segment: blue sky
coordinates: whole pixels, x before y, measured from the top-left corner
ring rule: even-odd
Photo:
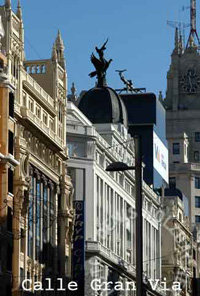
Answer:
[[[114,59],[107,73],[107,81],[109,85],[114,88],[118,88],[122,86],[115,69],[127,69],[126,76],[128,79],[132,79],[136,87],[146,87],[148,91],[152,91],[156,93],[162,90],[165,96],[166,86],[166,75],[170,62],[170,55],[172,51],[174,42],[174,29],[166,25],[167,20],[183,20],[189,24],[189,10],[181,11],[182,6],[188,6],[190,0],[80,0],[21,0],[21,4],[23,9],[23,16],[25,31],[25,37],[26,59],[48,58],[50,56],[52,45],[56,36],[58,28],[60,29],[64,40],[66,49],[65,52],[67,63],[68,80],[69,90],[72,82],[75,82],[78,92],[84,89],[88,89],[94,86],[95,78],[89,78],[88,73],[94,69],[90,61],[90,56],[94,49],[95,45],[100,46],[108,36],[109,40],[105,57]],[[200,20],[200,1],[197,0],[197,13]],[[12,0],[12,8],[16,8],[17,0]],[[186,38],[188,35],[188,28],[186,31]]]

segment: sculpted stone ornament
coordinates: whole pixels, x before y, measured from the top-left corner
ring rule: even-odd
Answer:
[[[91,59],[91,61],[94,66],[96,70],[96,71],[91,72],[89,75],[91,78],[95,76],[97,76],[97,85],[98,87],[102,87],[106,85],[106,72],[109,66],[112,61],[112,59],[109,60],[109,61],[104,58],[104,52],[106,48],[106,45],[108,41],[108,38],[104,44],[103,44],[101,48],[99,48],[95,47],[96,50],[99,56],[99,60],[92,52]]]

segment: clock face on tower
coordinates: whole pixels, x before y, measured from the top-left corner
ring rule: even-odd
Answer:
[[[200,77],[197,73],[195,69],[188,69],[188,71],[180,77],[180,84],[181,90],[185,92],[186,93],[192,94],[197,92],[200,88]]]

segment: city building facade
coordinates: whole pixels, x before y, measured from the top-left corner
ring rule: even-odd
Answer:
[[[43,281],[45,277],[53,277],[57,275],[66,279],[70,277],[71,271],[71,249],[73,214],[73,206],[72,201],[73,191],[70,178],[67,173],[66,163],[67,159],[66,138],[66,102],[67,82],[63,40],[59,31],[53,47],[51,59],[29,61],[25,60],[24,45],[24,35],[22,11],[19,1],[16,13],[11,10],[11,1],[6,0],[4,5],[0,7],[0,14],[5,32],[1,39],[2,44],[1,51],[6,56],[7,62],[6,72],[8,83],[12,86],[11,95],[6,87],[1,89],[1,96],[5,96],[3,101],[1,97],[3,117],[1,117],[1,151],[2,155],[9,153],[9,157],[3,168],[1,160],[1,209],[5,202],[4,216],[9,214],[9,229],[12,239],[12,247],[9,253],[10,262],[9,269],[12,275],[12,284],[9,288],[3,295],[25,295],[22,289],[22,283],[25,278],[34,281]],[[14,103],[13,118],[8,117],[8,104],[9,99]],[[1,269],[1,287],[4,286],[5,272]],[[13,184],[7,185],[6,176],[2,176],[2,172],[6,175],[5,166],[8,171],[8,182]],[[9,163],[17,165],[14,171],[9,169]],[[26,288],[33,293],[33,286],[31,282]],[[5,123],[5,129],[2,130],[2,119]],[[1,251],[0,263],[4,255]],[[5,146],[8,139],[9,147]]]
[[[125,107],[115,91],[111,87],[104,86],[103,88],[97,87],[86,92],[77,101],[79,102],[78,109],[73,102],[68,101],[67,134],[67,142],[70,158],[68,162],[69,171],[75,190],[74,197],[75,201],[82,201],[85,205],[85,258],[83,262],[85,295],[96,295],[104,290],[103,282],[112,282],[103,293],[107,295],[137,295],[134,287],[136,272],[135,266],[136,262],[135,201],[135,171],[117,172],[107,172],[106,169],[109,164],[117,161],[124,162],[129,165],[134,165],[134,141],[127,132],[127,116]],[[144,260],[143,265],[144,279],[161,279],[161,226],[158,216],[160,209],[160,197],[143,181],[143,214]],[[159,286],[155,292],[144,283],[147,295],[165,295],[165,291],[161,291]],[[124,290],[114,291],[115,282],[120,282]],[[91,287],[91,282],[100,279],[97,284]],[[72,101],[75,96],[69,96]],[[76,222],[74,231],[76,232]]]
[[[182,295],[189,296],[193,295],[192,292],[192,278],[196,276],[199,264],[199,258],[198,245],[194,238],[193,239],[193,234],[190,230],[189,219],[185,214],[184,208],[183,197],[181,192],[175,188],[165,189],[165,196],[163,199],[163,209],[162,238],[162,271],[163,277],[166,277],[169,287],[173,282],[177,281],[181,283],[181,292],[167,292],[167,295]]]
[[[7,59],[5,55],[0,51],[0,65],[1,63],[0,72],[0,289],[3,294],[1,295],[10,295],[11,290],[12,286],[12,249],[13,245],[12,234],[12,219],[13,197],[13,178],[14,170],[19,163],[14,156],[13,142],[15,129],[14,110],[14,89],[8,80],[7,71]],[[1,22],[1,33],[4,32],[3,27]],[[4,34],[0,36],[3,37]]]
[[[168,81],[166,98],[164,102],[167,113],[167,137],[169,144],[170,177],[170,183],[176,185],[189,199],[189,211],[190,225],[192,226],[199,223],[198,218],[200,221],[200,209],[198,203],[199,190],[200,186],[198,185],[199,175],[199,145],[198,134],[200,107],[198,98],[199,94],[199,84],[198,79],[200,63],[200,57],[198,51],[197,46],[191,41],[187,48],[183,50],[180,46],[180,42],[178,34],[178,30],[176,30],[175,39],[175,47],[173,51],[171,65],[167,75],[167,79]],[[191,80],[195,87],[191,87],[190,82],[190,76],[192,76]]]
[[[188,214],[190,227],[190,231],[194,234],[194,237],[198,244],[200,240],[200,205],[198,201],[200,200],[199,193],[200,188],[199,183],[200,178],[199,153],[200,149],[199,142],[199,130],[200,106],[199,102],[200,86],[199,78],[200,64],[200,58],[198,46],[195,43],[194,35],[192,29],[186,48],[184,45],[178,28],[175,29],[175,42],[174,49],[171,56],[171,63],[170,68],[167,74],[167,87],[166,98],[163,103],[166,109],[166,130],[169,149],[169,186],[180,189],[183,194],[188,198],[189,204],[189,209]],[[193,271],[192,269],[194,280],[198,281],[197,286],[199,286],[199,264],[197,266]],[[197,256],[199,256],[199,250]]]

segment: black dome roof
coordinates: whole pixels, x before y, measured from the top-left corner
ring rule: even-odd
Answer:
[[[92,123],[115,123],[113,124],[122,123],[127,127],[127,114],[125,106],[123,102],[115,90],[107,86],[97,87],[91,89],[82,96],[79,103],[78,107],[84,114]]]

